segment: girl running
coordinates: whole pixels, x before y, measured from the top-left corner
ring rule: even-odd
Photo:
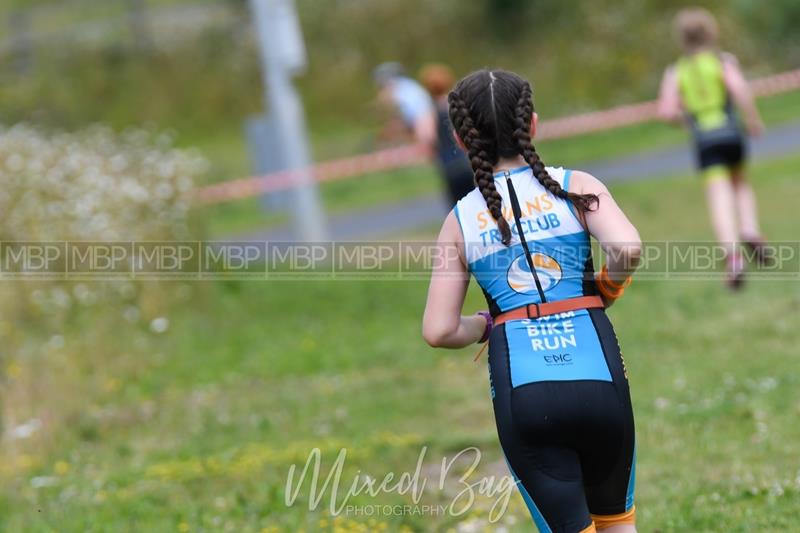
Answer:
[[[679,12],[675,20],[676,34],[685,54],[665,72],[660,90],[659,115],[667,121],[679,122],[685,118],[691,130],[697,156],[697,164],[704,181],[712,225],[718,240],[726,248],[727,285],[735,290],[743,283],[744,259],[735,244],[740,239],[748,246],[759,263],[769,263],[758,223],[754,193],[745,177],[746,139],[737,119],[734,104],[742,111],[749,135],[758,137],[763,131],[763,125],[747,82],[742,74],[735,56],[717,50],[717,24],[712,15],[703,8],[687,8]]]
[[[478,186],[458,202],[443,224],[438,240],[438,262],[434,265],[423,322],[423,337],[433,347],[457,348],[488,340],[491,393],[499,438],[508,464],[538,528],[543,532],[574,532],[587,531],[634,532],[634,426],[628,383],[616,336],[604,310],[622,295],[639,261],[641,243],[638,234],[601,182],[587,173],[545,166],[531,143],[537,123],[530,84],[512,72],[480,70],[461,80],[449,96],[449,113],[459,145],[467,152]],[[489,309],[472,316],[460,316],[471,273],[486,296]],[[597,239],[607,255],[607,264],[595,276],[590,247],[590,235]]]

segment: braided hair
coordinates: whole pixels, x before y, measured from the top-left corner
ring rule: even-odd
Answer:
[[[486,202],[488,210],[498,226],[503,244],[508,245],[511,239],[510,227],[502,212],[502,199],[495,185],[493,170],[500,158],[510,158],[521,154],[532,170],[533,174],[542,186],[554,196],[570,202],[581,213],[591,210],[598,200],[595,194],[578,194],[564,190],[558,181],[552,178],[531,142],[530,131],[533,110],[532,91],[530,83],[513,73],[500,70],[494,71],[482,70],[473,73],[461,80],[449,95],[449,114],[456,133],[466,147],[477,185]]]
[[[493,139],[483,136],[480,131],[476,128],[466,103],[455,90],[448,95],[450,117],[457,134],[467,148],[469,160],[474,173],[475,181],[485,201],[491,215],[497,223],[501,233],[503,243],[508,245],[511,237],[510,227],[502,212],[502,199],[500,194],[497,190],[494,178],[493,166],[498,160],[496,147]]]

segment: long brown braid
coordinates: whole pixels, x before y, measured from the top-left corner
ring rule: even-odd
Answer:
[[[508,245],[511,239],[511,229],[502,212],[502,198],[496,188],[493,172],[495,166],[500,158],[511,158],[521,154],[531,168],[534,175],[541,185],[554,196],[571,202],[580,213],[590,210],[598,201],[597,195],[571,193],[563,189],[559,183],[550,176],[543,162],[531,143],[530,130],[533,110],[532,91],[529,83],[514,73],[500,70],[494,71],[482,70],[473,73],[462,79],[449,95],[449,114],[456,133],[466,147],[477,185],[486,202],[487,208],[497,224],[503,244]]]
[[[480,132],[475,126],[466,104],[455,90],[448,95],[449,113],[457,134],[467,148],[469,158],[474,174],[476,183],[485,201],[491,215],[498,225],[503,243],[509,245],[511,238],[511,232],[509,224],[502,214],[502,198],[496,187],[493,172],[493,165],[497,160],[496,147],[493,140],[482,137]]]
[[[530,135],[531,122],[533,109],[531,84],[524,80],[515,109],[515,119],[517,127],[512,134],[519,146],[519,152],[531,168],[534,175],[542,186],[555,196],[571,202],[579,212],[589,211],[599,200],[596,194],[581,194],[570,192],[562,188],[561,184],[550,176],[545,166],[532,143]]]

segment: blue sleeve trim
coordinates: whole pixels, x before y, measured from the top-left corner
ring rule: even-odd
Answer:
[[[569,191],[569,182],[572,172],[571,168],[570,169],[565,170],[565,171],[562,188],[567,191]]]
[[[571,201],[568,201],[569,205],[569,210],[578,222],[584,232],[588,234],[588,230],[584,226],[582,221],[578,214],[574,205]],[[572,172],[571,168],[564,171],[563,183],[562,187],[565,191],[569,192],[569,182]]]
[[[464,233],[464,229],[461,221],[458,207],[458,203],[457,202],[454,206],[453,211],[456,217],[460,231],[461,231],[462,239],[464,241],[465,251],[466,253],[466,247],[467,245]]]

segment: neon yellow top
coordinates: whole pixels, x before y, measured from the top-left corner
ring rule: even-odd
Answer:
[[[710,51],[705,51],[688,56],[681,57],[676,64],[676,71],[680,92],[685,109],[691,114],[700,130],[707,130],[719,127],[726,123],[730,113],[727,89],[725,85],[722,61],[716,52]]]

